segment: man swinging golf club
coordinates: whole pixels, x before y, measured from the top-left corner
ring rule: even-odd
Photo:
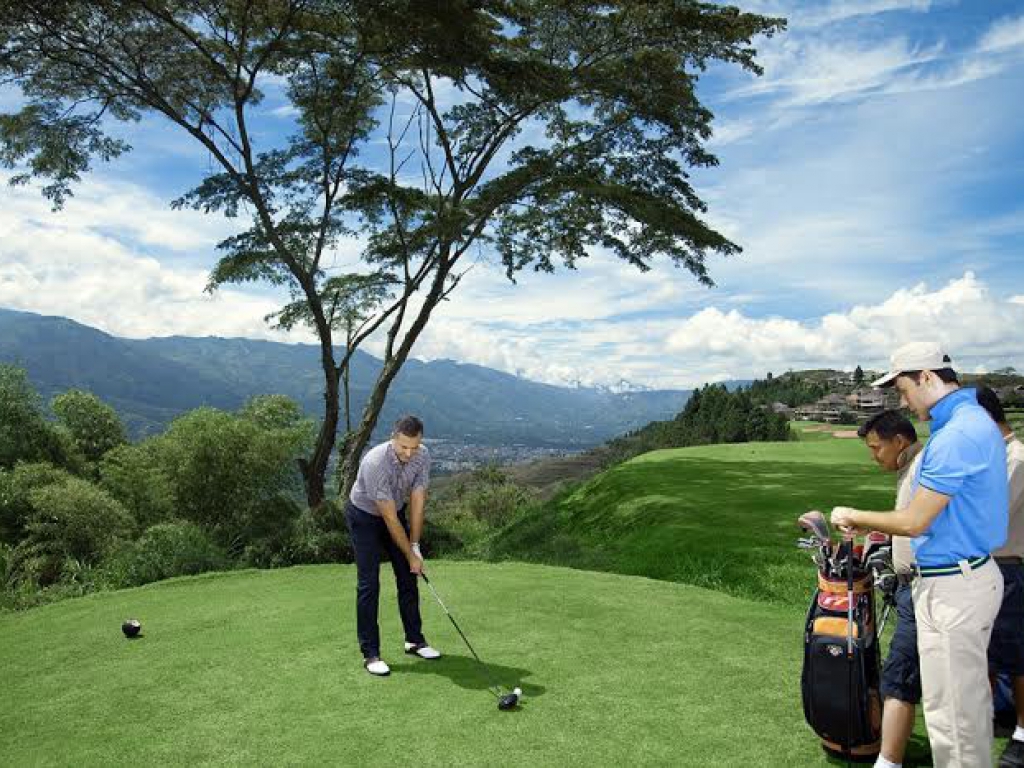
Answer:
[[[372,675],[387,676],[391,668],[381,659],[378,619],[380,562],[382,550],[391,562],[397,587],[399,609],[405,635],[405,652],[429,660],[440,658],[440,653],[428,645],[422,633],[417,578],[425,569],[419,543],[423,528],[430,462],[429,453],[422,443],[423,423],[415,416],[404,416],[397,421],[390,440],[369,450],[361,461],[345,513],[357,564],[357,632],[366,670]]]
[[[931,420],[932,432],[924,450],[913,496],[906,509],[885,513],[861,511],[842,506],[832,510],[832,523],[846,532],[872,530],[911,537],[917,564],[912,590],[917,624],[925,721],[936,768],[978,768],[991,766],[992,735],[992,695],[988,680],[987,645],[1003,594],[1003,579],[990,554],[1006,542],[1009,506],[1004,439],[976,398],[974,390],[960,388],[950,360],[934,342],[905,344],[891,356],[891,370],[873,386],[895,386],[903,404],[923,420]]]

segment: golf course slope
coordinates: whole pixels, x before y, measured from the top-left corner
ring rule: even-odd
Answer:
[[[381,604],[383,651],[394,672],[388,679],[373,678],[363,671],[355,639],[353,566],[314,566],[272,571],[245,571],[173,580],[127,591],[102,593],[0,618],[0,673],[4,700],[0,712],[0,765],[466,765],[593,766],[658,765],[803,766],[823,763],[816,740],[803,723],[799,701],[800,617],[796,612],[693,587],[641,578],[534,565],[433,562],[433,582],[468,637],[505,687],[521,686],[525,698],[518,712],[499,711],[467,649],[427,591],[422,600],[427,638],[447,654],[437,663],[403,656],[394,595],[386,589]],[[143,637],[127,641],[119,629],[127,616],[143,621]]]
[[[794,544],[802,534],[796,526],[797,516],[810,509],[828,510],[840,504],[872,509],[890,509],[894,499],[894,477],[878,470],[860,440],[823,439],[813,442],[727,444],[653,451],[616,466],[509,525],[493,543],[494,556],[656,578],[711,588],[741,597],[794,606],[806,606],[814,576],[813,564]]]

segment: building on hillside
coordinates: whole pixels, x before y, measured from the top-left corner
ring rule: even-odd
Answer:
[[[788,419],[792,420],[795,415],[795,410],[786,404],[778,401],[771,404],[770,408],[774,413],[782,415]]]

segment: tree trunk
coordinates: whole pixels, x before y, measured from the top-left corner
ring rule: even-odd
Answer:
[[[325,403],[324,416],[313,452],[309,459],[300,462],[308,505],[312,509],[316,509],[326,502],[325,479],[328,464],[335,445],[339,420],[339,375],[334,365],[333,354],[327,354],[324,361],[325,387],[324,397]]]

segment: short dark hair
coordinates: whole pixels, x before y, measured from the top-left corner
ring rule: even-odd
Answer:
[[[422,435],[424,430],[423,422],[415,416],[409,415],[405,415],[396,420],[394,425],[393,434],[401,434],[408,437],[417,437]]]
[[[898,411],[892,410],[885,410],[873,416],[859,428],[857,434],[862,439],[866,438],[869,433],[873,431],[881,438],[887,440],[893,439],[898,435],[902,435],[907,438],[910,443],[916,442],[918,438],[916,430],[910,420]]]
[[[1001,403],[997,395],[994,390],[987,386],[982,386],[977,389],[977,401],[989,414],[994,421],[998,424],[1007,424],[1005,412]]]

